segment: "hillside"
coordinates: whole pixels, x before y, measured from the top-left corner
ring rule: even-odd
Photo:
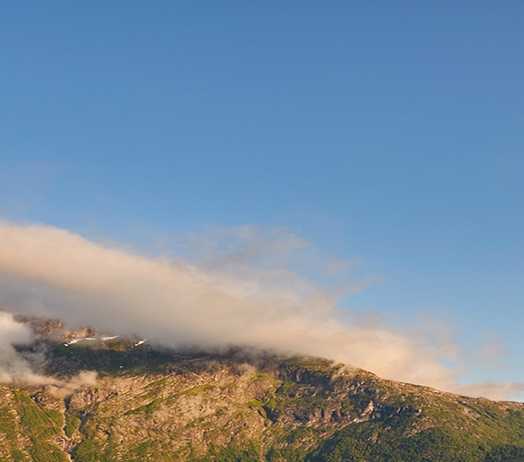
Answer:
[[[293,358],[237,349],[216,353],[193,350],[160,350],[136,341],[115,339],[71,343],[43,338],[22,353],[45,350],[45,360],[40,364],[44,373],[65,379],[83,370],[98,371],[97,383],[66,392],[51,386],[0,386],[0,461],[72,461],[78,462],[117,461],[404,461],[524,461],[524,404],[510,402],[495,402],[458,396],[428,388],[385,380],[363,370],[353,370],[318,358]]]

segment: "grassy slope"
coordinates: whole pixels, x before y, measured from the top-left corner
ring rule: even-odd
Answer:
[[[321,360],[280,359],[269,355],[256,356],[232,352],[222,355],[188,351],[184,352],[155,351],[146,347],[133,348],[131,343],[108,342],[101,344],[65,346],[52,345],[48,372],[65,376],[83,369],[95,369],[101,373],[96,388],[79,390],[65,400],[39,388],[0,387],[0,461],[66,461],[69,453],[75,462],[116,461],[260,461],[437,461],[524,461],[524,406],[514,403],[496,403],[486,400],[460,397],[426,388],[383,380],[363,371],[346,371]]]

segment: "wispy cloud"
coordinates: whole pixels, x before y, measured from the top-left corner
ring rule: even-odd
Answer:
[[[149,257],[118,248],[108,248],[65,230],[41,225],[19,226],[4,222],[0,224],[0,303],[7,310],[61,318],[72,326],[87,323],[99,330],[123,335],[137,334],[167,346],[197,345],[216,348],[240,345],[325,357],[369,370],[387,378],[429,385],[453,392],[469,392],[458,384],[458,371],[444,364],[441,359],[450,357],[449,337],[442,342],[434,341],[441,333],[432,333],[431,341],[424,335],[410,336],[394,330],[379,322],[341,321],[337,316],[336,301],[345,286],[340,282],[335,292],[297,273],[295,266],[311,266],[310,273],[320,263],[318,274],[331,276],[330,271],[344,265],[339,260],[318,258],[314,246],[302,239],[278,229],[262,230],[250,226],[192,236],[185,252],[194,262],[173,256]],[[522,389],[519,384],[479,384],[470,392],[494,398],[509,398]],[[345,288],[350,291],[360,287],[357,283]],[[302,255],[297,262],[293,254]]]
[[[14,346],[26,344],[32,341],[32,333],[27,325],[16,321],[11,313],[0,312],[0,382],[5,383],[21,383],[33,385],[44,385],[48,387],[49,391],[59,396],[67,396],[79,388],[95,384],[97,374],[92,371],[83,371],[67,380],[62,380],[36,373],[33,370],[30,362],[20,354],[16,350]]]

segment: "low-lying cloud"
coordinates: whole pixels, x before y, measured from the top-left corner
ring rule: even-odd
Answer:
[[[4,312],[0,312],[0,383],[7,383],[37,385],[44,385],[54,394],[58,396],[66,396],[72,393],[77,389],[95,384],[97,375],[95,371],[83,371],[67,380],[61,380],[34,372],[32,365],[29,361],[16,351],[14,345],[23,345],[32,342],[33,338],[32,332],[26,324],[16,321],[11,313]]]
[[[214,348],[242,345],[285,352],[320,356],[372,371],[383,377],[432,386],[448,391],[486,396],[496,399],[511,398],[523,389],[520,384],[478,384],[468,390],[457,383],[458,371],[441,362],[454,349],[447,346],[430,346],[423,336],[408,336],[378,323],[343,322],[339,318],[335,303],[342,290],[325,290],[290,269],[286,257],[291,249],[308,248],[307,242],[285,233],[277,233],[269,238],[252,227],[242,227],[226,234],[228,245],[217,245],[225,240],[223,235],[210,235],[206,241],[199,240],[202,251],[193,262],[172,256],[150,257],[122,249],[105,247],[66,230],[40,225],[20,226],[0,222],[0,306],[9,311],[60,318],[70,325],[88,324],[100,331],[123,335],[139,335],[169,347],[193,345]],[[29,341],[26,328],[11,324],[4,315],[0,320],[0,328],[7,332],[0,345],[0,378],[9,376],[17,358],[12,343]],[[326,260],[322,273],[329,276],[331,267],[341,266],[341,261]],[[368,283],[364,281],[354,285],[350,290]]]

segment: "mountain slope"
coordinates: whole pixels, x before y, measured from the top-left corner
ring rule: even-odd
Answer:
[[[509,402],[495,402],[458,396],[428,388],[384,380],[366,371],[349,369],[322,359],[281,357],[267,353],[239,350],[217,353],[192,350],[177,351],[159,350],[137,342],[117,340],[82,342],[68,345],[47,339],[31,348],[40,351],[45,345],[47,353],[42,368],[49,375],[65,378],[84,370],[96,370],[99,374],[96,384],[68,391],[52,386],[0,386],[0,461],[73,461],[80,462],[113,461],[337,461],[524,461],[524,404]]]

